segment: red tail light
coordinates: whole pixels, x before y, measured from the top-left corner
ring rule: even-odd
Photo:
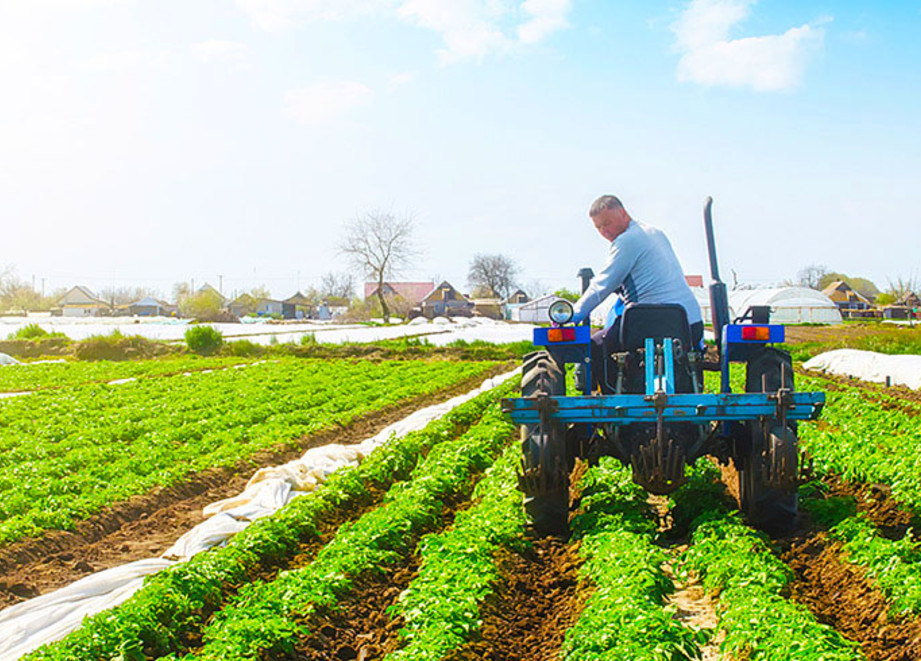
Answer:
[[[743,340],[754,341],[769,341],[770,337],[770,328],[766,326],[743,326],[741,330],[741,336]]]
[[[574,341],[576,335],[575,328],[570,327],[568,328],[552,328],[548,329],[548,341],[553,342]]]

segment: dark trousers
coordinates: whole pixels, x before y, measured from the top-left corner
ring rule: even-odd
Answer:
[[[596,332],[592,335],[591,346],[592,388],[593,392],[603,383],[602,392],[613,393],[613,383],[616,372],[616,365],[610,354],[621,352],[620,337],[621,317],[619,317],[610,328]],[[697,322],[690,325],[692,347],[700,347],[703,334],[703,322]]]

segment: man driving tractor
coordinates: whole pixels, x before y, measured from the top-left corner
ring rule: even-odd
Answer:
[[[611,294],[618,294],[625,304],[680,304],[686,311],[693,346],[698,347],[702,341],[703,325],[699,304],[688,286],[679,262],[665,234],[660,230],[632,219],[619,199],[612,195],[602,195],[591,205],[589,215],[600,235],[610,242],[609,256],[605,266],[591,281],[588,287],[574,306],[573,322],[580,323]],[[593,335],[591,350],[593,390],[601,383],[604,390],[608,390],[605,375],[613,370],[610,355],[622,349],[619,345],[621,316],[614,320],[608,319],[603,330]]]

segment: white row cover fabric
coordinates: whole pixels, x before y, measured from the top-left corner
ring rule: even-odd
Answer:
[[[1,352],[0,352],[0,366],[11,365],[16,365],[20,363],[13,357]]]
[[[59,640],[80,626],[83,619],[124,602],[141,587],[144,577],[177,563],[186,561],[196,554],[224,543],[257,519],[275,512],[296,497],[313,491],[335,471],[345,466],[356,465],[375,448],[390,440],[420,429],[464,402],[507,381],[518,373],[517,369],[485,381],[476,389],[438,404],[418,410],[356,446],[334,444],[309,449],[300,458],[280,466],[259,469],[240,495],[208,505],[203,511],[209,518],[183,535],[161,557],[137,561],[88,576],[62,589],[18,604],[0,612],[0,661],[12,661],[43,645]]]
[[[851,376],[866,381],[884,383],[888,376],[892,384],[903,385],[913,389],[921,389],[921,355],[891,355],[851,349],[840,349],[823,353],[804,363],[803,367],[808,370],[814,370],[842,376]]]

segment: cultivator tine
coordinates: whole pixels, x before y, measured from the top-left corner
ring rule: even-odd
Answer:
[[[635,481],[653,494],[661,495],[670,493],[686,481],[684,470],[686,459],[682,445],[671,438],[666,438],[660,442],[659,439],[652,439],[638,448],[631,456],[631,464]]]

